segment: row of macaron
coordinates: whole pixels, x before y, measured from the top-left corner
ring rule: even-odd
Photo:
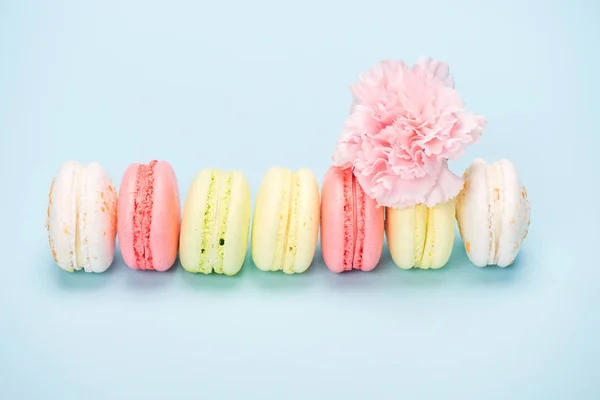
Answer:
[[[450,260],[455,238],[456,220],[469,259],[476,266],[498,265],[502,268],[513,263],[526,236],[530,222],[530,206],[527,194],[514,165],[508,159],[490,163],[477,158],[463,173],[464,188],[456,198],[431,207],[419,204],[401,209],[380,207],[364,193],[351,169],[332,167],[327,171],[320,190],[315,174],[309,169],[292,170],[279,167],[271,167],[263,177],[256,199],[251,222],[251,201],[248,181],[242,172],[204,169],[193,180],[182,210],[176,176],[169,162],[154,160],[147,164],[132,163],[125,172],[118,193],[104,168],[98,162],[87,165],[72,161],[63,164],[52,181],[48,200],[47,227],[50,248],[56,264],[65,271],[105,272],[113,262],[117,235],[121,253],[126,264],[133,269],[166,271],[174,265],[178,253],[183,269],[193,273],[236,275],[244,265],[249,239],[253,262],[262,271],[282,271],[288,274],[304,272],[312,264],[320,231],[322,254],[327,268],[336,273],[352,270],[372,271],[379,263],[386,234],[392,261],[401,268],[438,269]]]

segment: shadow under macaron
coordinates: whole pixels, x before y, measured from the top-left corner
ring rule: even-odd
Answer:
[[[60,290],[68,292],[79,292],[83,291],[87,292],[99,290],[103,289],[116,282],[114,278],[117,274],[114,270],[114,262],[104,273],[89,273],[82,270],[70,272],[64,270],[57,266],[55,262],[50,257],[50,261],[44,263],[45,276],[47,273],[52,276],[46,276],[49,279],[43,279],[47,282],[52,282],[54,286]]]
[[[176,271],[180,261],[177,258],[172,267],[165,271],[145,270],[134,269],[127,266],[120,256],[120,262],[118,267],[124,271],[125,279],[125,284],[128,290],[131,290],[139,292],[155,292],[158,290],[162,290],[167,288],[175,282]]]
[[[213,292],[221,292],[236,289],[242,284],[246,274],[245,271],[249,268],[248,263],[248,258],[247,256],[241,269],[236,275],[229,275],[213,273],[207,274],[190,272],[184,269],[179,260],[176,265],[180,279],[185,287],[192,291],[199,292],[204,292],[208,291]]]
[[[513,264],[505,267],[500,267],[496,265],[489,265],[485,267],[477,267],[472,264],[468,264],[476,271],[471,271],[470,279],[481,285],[492,286],[511,285],[524,283],[528,274],[528,264],[526,252],[520,251]]]
[[[244,279],[247,279],[257,286],[262,292],[276,292],[278,293],[293,292],[300,290],[305,290],[310,287],[318,284],[317,269],[321,255],[318,247],[311,263],[307,270],[301,273],[287,274],[282,271],[263,271],[256,266],[252,258],[251,249],[249,249],[244,267],[247,275]]]
[[[483,267],[479,267],[473,264],[467,255],[463,240],[458,233],[454,240],[453,250],[449,262],[441,269],[450,271],[448,279],[455,284],[464,284],[470,287],[495,286],[511,285],[522,281],[526,274],[525,268],[521,253],[512,265],[505,267],[501,267],[494,265],[490,265]]]
[[[510,285],[520,281],[525,275],[522,264],[526,263],[520,253],[513,265],[503,268],[496,266],[478,267],[471,263],[467,255],[461,238],[457,235],[449,261],[446,265],[438,269],[424,269],[414,268],[405,270],[398,267],[393,261],[386,241],[378,264],[373,270],[368,272],[355,270],[338,273],[332,273],[322,262],[322,267],[329,273],[325,280],[328,286],[332,289],[339,292],[350,290],[358,291],[383,290],[413,291],[436,290],[446,287],[464,286],[471,288]]]
[[[354,270],[339,272],[334,272],[328,268],[322,258],[319,267],[322,268],[325,274],[325,283],[333,290],[342,292],[350,290],[369,290],[388,287],[397,286],[393,276],[395,273],[389,252],[385,244],[381,256],[375,268],[370,271]]]

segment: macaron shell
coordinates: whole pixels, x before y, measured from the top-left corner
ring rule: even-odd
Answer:
[[[326,265],[330,270],[336,273],[340,273],[344,271],[344,257],[345,243],[344,224],[345,220],[344,211],[344,191],[343,172],[341,168],[331,167],[327,171],[323,180],[321,191],[321,249],[323,258]]]
[[[527,235],[530,224],[530,205],[526,190],[521,181],[516,167],[509,160],[500,160],[497,164],[502,171],[503,178],[503,184],[502,188],[503,196],[503,212],[501,220],[501,233],[498,244],[498,250],[497,265],[501,267],[505,267],[512,264],[516,258],[523,242]]]
[[[297,273],[302,273],[306,271],[314,259],[318,237],[320,217],[320,200],[318,182],[313,172],[307,169],[301,169],[297,171],[297,176],[299,187],[297,205],[298,203],[296,228],[294,234],[296,238],[296,247],[290,251],[289,247],[285,249],[288,253],[285,259],[293,263],[287,271]]]
[[[364,205],[364,240],[362,250],[362,255],[361,270],[366,271],[372,271],[378,264],[383,250],[384,234],[384,207],[377,207],[377,202],[366,195],[364,195],[365,202]],[[356,182],[357,187],[360,185]]]
[[[172,267],[175,262],[177,255],[180,227],[181,222],[179,193],[176,178],[173,170],[168,162],[160,161],[154,166],[154,186],[152,216],[150,235],[150,244],[152,252],[153,262],[153,268],[158,271],[165,271]]]
[[[73,272],[75,268],[74,261],[76,227],[77,225],[77,211],[75,202],[76,196],[76,180],[75,175],[80,166],[75,161],[70,161],[62,164],[51,184],[47,214],[47,223],[48,237],[50,246],[54,260],[60,268],[69,272]]]
[[[226,224],[224,249],[223,250],[223,273],[226,275],[235,275],[241,270],[247,253],[249,228],[250,226],[251,203],[250,186],[244,174],[239,171],[234,171],[232,179],[231,196]]]
[[[204,215],[206,208],[206,202],[211,176],[211,169],[204,169],[197,174],[188,191],[184,206],[183,213],[180,236],[180,249],[179,247],[180,258],[183,268],[189,272],[196,273],[202,272],[200,268],[201,243],[204,232]]]
[[[274,257],[276,250],[276,237],[279,230],[279,220],[280,216],[279,212],[282,206],[282,180],[281,176],[284,172],[282,168],[276,167],[272,167],[266,173],[261,182],[255,201],[251,238],[251,247],[252,257],[256,267],[264,271],[276,270],[274,264]]]
[[[387,237],[389,250],[393,261],[400,269],[410,269],[414,267],[417,254],[422,254],[422,249],[416,248],[415,243],[424,243],[425,237],[425,214],[417,212],[424,206],[417,207],[413,206],[401,208],[387,208],[385,220],[385,229]],[[422,225],[422,229],[418,228]]]
[[[134,251],[133,219],[136,190],[136,178],[138,169],[140,165],[139,163],[133,163],[126,170],[121,181],[119,192],[118,211],[117,227],[119,248],[125,264],[131,268],[138,269]]]
[[[106,171],[97,163],[90,163],[86,169],[85,174],[85,185],[82,192],[84,214],[80,218],[82,219],[80,244],[84,254],[84,263],[89,263],[92,271],[98,273],[106,271],[112,263],[114,258],[117,217],[117,208],[118,200],[115,189]]]
[[[463,176],[464,180],[464,187],[457,197],[456,216],[460,232],[467,255],[470,261],[475,265],[479,267],[483,267],[487,265],[488,261],[491,237],[489,215],[491,208],[488,199],[488,193],[487,188],[489,184],[486,169],[486,163],[481,159],[476,159],[466,170]]]

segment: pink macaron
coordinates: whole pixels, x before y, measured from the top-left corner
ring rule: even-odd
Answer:
[[[332,167],[327,171],[322,185],[321,212],[321,242],[322,252],[325,263],[330,270],[337,273],[354,269],[365,271],[373,270],[378,263],[382,253],[384,237],[384,207],[378,207],[374,200],[366,196],[364,192],[350,168],[346,169]]]
[[[118,214],[118,239],[121,253],[126,264],[132,269],[165,271],[172,267],[176,261],[181,220],[179,193],[175,174],[168,162],[152,160],[149,164],[142,164],[134,163],[127,168],[122,180],[119,193]]]

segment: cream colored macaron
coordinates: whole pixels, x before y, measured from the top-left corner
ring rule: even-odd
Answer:
[[[392,258],[395,264],[403,269],[419,268],[424,269],[437,269],[443,267],[448,261],[451,255],[454,241],[455,223],[455,199],[430,207],[421,204],[401,209],[387,208],[385,225],[388,244]]]
[[[320,218],[320,204],[318,183],[313,172],[307,169],[301,169],[295,173],[286,168],[272,167],[264,176],[257,195],[253,216],[251,240],[253,261],[258,268],[264,271],[282,271],[287,274],[302,273],[310,266],[315,254]]]
[[[62,164],[53,180],[48,197],[47,220],[48,239],[54,261],[62,269],[69,272],[82,270],[92,273],[101,273],[106,271],[113,262],[115,246],[118,198],[112,182],[106,170],[99,164],[95,162],[85,165],[73,160]]]
[[[204,169],[198,173],[189,190],[184,207],[180,236],[180,260],[185,270],[194,273],[236,275],[242,267],[247,250],[250,219],[250,191],[248,181],[242,172],[236,171],[229,172],[213,169]]]
[[[465,183],[463,189],[457,199],[457,215],[458,224],[468,257],[475,266],[497,265],[501,267],[505,267],[513,263],[517,256],[520,248],[527,235],[530,223],[530,205],[526,190],[520,179],[516,168],[510,161],[505,159],[491,163],[479,158],[475,160],[466,170],[463,176]]]

